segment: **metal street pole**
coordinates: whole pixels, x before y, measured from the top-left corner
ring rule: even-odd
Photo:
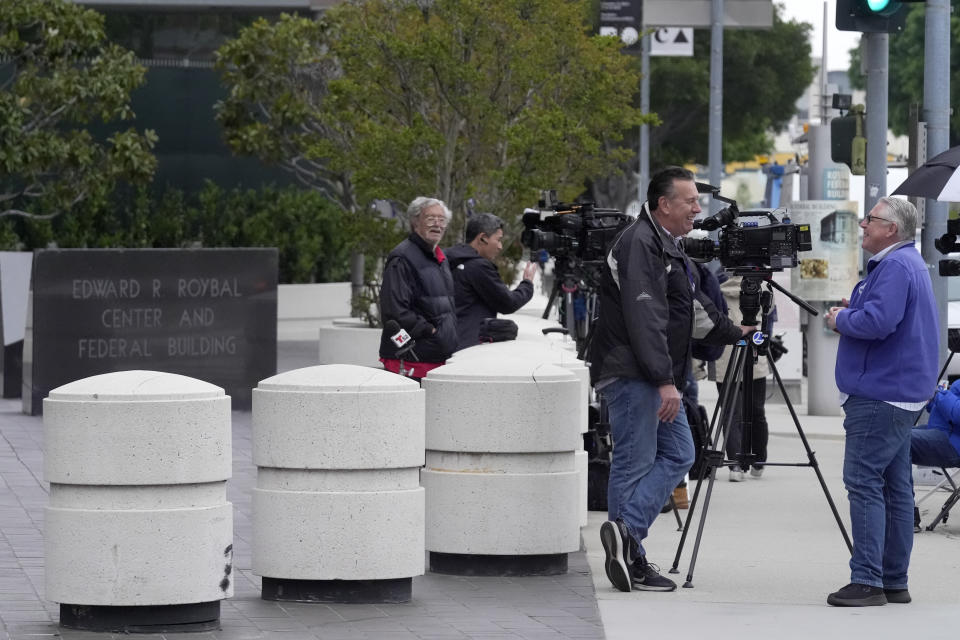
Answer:
[[[643,123],[640,130],[639,172],[638,183],[638,207],[646,200],[646,194],[650,176],[649,151],[649,125]],[[650,112],[650,56],[652,35],[648,33],[643,36],[641,42],[641,111],[645,114]]]
[[[950,87],[950,0],[927,0],[925,29],[923,114],[927,125],[927,160],[949,148]],[[934,239],[946,231],[946,223],[948,215],[948,203],[927,199],[925,205],[925,220],[922,228],[921,243],[922,254],[931,272],[931,280],[940,315],[940,342],[942,351],[947,345],[947,279],[938,275],[937,264],[942,257],[934,246]]]
[[[711,44],[710,67],[709,120],[708,154],[709,172],[709,182],[716,187],[720,187],[723,175],[722,158],[722,108],[723,62],[723,42],[724,0],[712,0],[711,7]],[[711,198],[710,210],[712,214],[719,211],[723,203]]]
[[[889,82],[888,59],[889,34],[885,33],[866,33],[867,45],[866,57],[867,71],[866,112],[866,135],[867,141],[864,204],[864,214],[868,213],[880,198],[887,195],[886,175],[887,171],[888,89]]]

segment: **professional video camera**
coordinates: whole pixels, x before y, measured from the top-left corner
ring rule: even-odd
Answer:
[[[960,234],[960,219],[953,218],[947,221],[947,233],[936,239],[934,243],[936,248],[944,255],[960,252],[960,243],[956,240]],[[939,261],[939,275],[945,277],[960,276],[960,260],[954,259],[943,259]]]
[[[541,198],[536,209],[525,209],[522,218],[525,229],[521,235],[521,243],[533,252],[543,249],[558,258],[573,257],[585,262],[603,261],[609,244],[629,221],[629,217],[617,210],[596,208],[593,203],[567,204],[558,202],[555,190],[541,191]]]
[[[765,270],[778,271],[798,265],[798,251],[808,251],[812,249],[810,225],[805,224],[799,225],[791,223],[787,213],[779,221],[770,210],[739,211],[735,200],[720,196],[717,189],[708,185],[698,184],[698,188],[712,193],[713,197],[730,205],[713,216],[695,222],[694,227],[709,231],[720,229],[718,242],[708,238],[701,239],[683,238],[684,250],[691,259],[700,262],[708,262],[716,257],[727,270]]]

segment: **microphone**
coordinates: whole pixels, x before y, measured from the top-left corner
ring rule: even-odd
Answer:
[[[418,359],[413,349],[415,345],[415,341],[399,324],[396,320],[390,319],[385,324],[385,329],[391,341],[398,349],[396,356],[399,359],[409,351],[414,359]]]

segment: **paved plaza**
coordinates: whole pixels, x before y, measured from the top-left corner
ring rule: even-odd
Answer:
[[[414,579],[412,603],[403,605],[282,604],[260,600],[259,578],[250,572],[250,499],[256,472],[251,460],[250,413],[233,413],[233,477],[228,483],[228,497],[235,507],[235,596],[222,603],[220,631],[169,636],[179,638],[302,640],[313,639],[491,639],[606,638],[610,640],[650,638],[742,638],[776,636],[777,640],[796,638],[955,638],[960,631],[960,512],[934,531],[916,535],[911,572],[912,604],[863,609],[837,609],[825,605],[826,594],[848,582],[846,548],[812,469],[802,467],[769,467],[763,477],[732,485],[723,469],[714,488],[691,588],[669,593],[617,592],[604,577],[598,531],[605,515],[593,512],[583,534],[584,550],[570,555],[570,572],[558,577],[472,578],[428,574]],[[43,518],[48,489],[42,478],[42,418],[23,416],[17,400],[0,402],[0,621],[7,636],[19,640],[105,638],[110,635],[58,629],[58,605],[44,599]],[[847,503],[839,475],[843,448],[841,418],[800,416],[836,504],[846,522]],[[804,462],[806,455],[784,404],[767,404],[771,426],[770,457],[771,462]],[[671,567],[680,536],[673,515],[666,513],[655,526],[647,543],[650,560],[666,571]],[[945,495],[932,497],[923,504],[924,521],[931,521]],[[679,583],[684,580],[693,544],[692,534],[680,563]],[[302,361],[281,355],[285,370],[308,364],[309,354]],[[705,405],[711,406],[715,395],[703,384]]]

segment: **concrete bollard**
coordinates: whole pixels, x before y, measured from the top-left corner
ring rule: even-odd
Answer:
[[[219,627],[220,601],[233,593],[232,558],[232,505],[226,499],[226,481],[231,475],[231,403],[220,387],[185,376],[151,371],[122,371],[85,378],[54,389],[44,401],[45,478],[51,485],[45,517],[45,597],[60,604],[60,626],[95,631],[158,632],[211,630]]]
[[[563,573],[567,568],[567,554],[579,548],[578,478],[574,453],[580,446],[578,419],[578,381],[572,373],[553,365],[515,359],[498,358],[457,361],[431,371],[422,381],[426,396],[426,465],[420,477],[426,491],[427,515],[426,547],[432,572],[468,575],[545,575]]]
[[[262,576],[262,599],[308,602],[409,602],[412,596],[412,577],[424,573],[424,491],[419,485],[419,470],[424,460],[424,393],[416,382],[381,370],[353,365],[324,365],[290,371],[261,381],[253,393],[253,462],[259,468],[253,498],[253,573]]]
[[[579,477],[579,514],[581,528],[588,525],[588,453],[584,450],[583,433],[587,433],[589,426],[589,405],[591,388],[588,369],[585,363],[576,357],[575,351],[566,348],[558,343],[523,341],[504,341],[473,346],[456,352],[447,362],[457,362],[476,359],[521,358],[530,362],[548,363],[559,366],[575,374],[580,384],[577,429],[581,439],[580,445],[575,453],[575,462]]]

